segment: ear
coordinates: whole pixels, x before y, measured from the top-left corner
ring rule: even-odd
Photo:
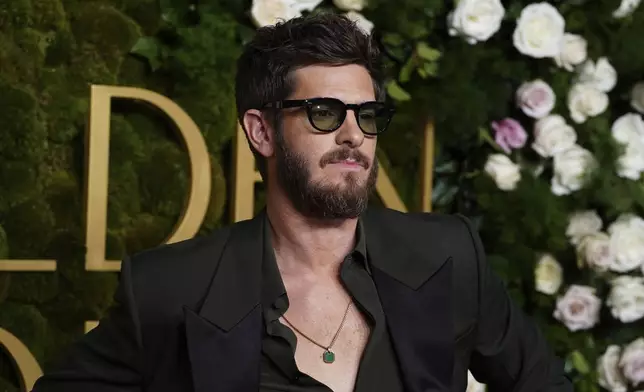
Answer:
[[[269,124],[261,111],[254,109],[250,109],[244,113],[242,120],[243,129],[251,145],[264,157],[269,157],[273,155],[274,151],[274,129]]]

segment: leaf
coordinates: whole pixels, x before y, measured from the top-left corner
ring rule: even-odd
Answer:
[[[157,40],[153,37],[141,37],[134,46],[131,50],[132,54],[138,55],[146,59],[150,65],[152,70],[155,71],[161,66],[159,46]]]
[[[391,80],[387,85],[387,91],[390,96],[394,99],[398,101],[407,101],[411,99],[410,94],[403,89],[395,80]]]
[[[438,60],[442,55],[440,51],[436,49],[431,47],[424,42],[419,42],[416,47],[417,54],[422,58],[427,60],[431,62]]]
[[[416,58],[412,55],[401,69],[399,74],[399,78],[400,82],[405,83],[409,81],[411,74],[416,66]]]
[[[588,374],[590,371],[590,367],[584,356],[577,349],[570,354],[570,358],[572,362],[573,366],[579,373],[584,374]]]
[[[432,76],[436,76],[438,73],[438,63],[433,63],[425,62],[423,67],[424,73],[425,71],[427,75]]]

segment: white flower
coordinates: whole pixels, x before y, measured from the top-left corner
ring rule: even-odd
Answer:
[[[345,12],[345,16],[356,23],[357,27],[361,29],[366,35],[370,34],[374,27],[374,24],[361,14],[355,11],[350,11],[346,13]]]
[[[608,108],[609,102],[608,96],[603,92],[597,89],[592,85],[584,83],[576,83],[571,89],[568,96],[568,106],[571,117],[576,123],[582,123],[586,121],[588,117],[592,117],[600,115]]]
[[[254,0],[251,9],[251,18],[254,24],[258,27],[262,27],[276,24],[276,23],[289,20],[301,16],[301,12],[297,8],[295,0]]]
[[[486,386],[476,380],[470,371],[468,371],[467,378],[467,384],[466,391],[464,392],[485,392],[486,390]]]
[[[602,356],[598,359],[597,364],[598,381],[599,385],[611,392],[627,392],[626,380],[624,378],[618,366],[620,358],[620,347],[616,345],[610,345]]]
[[[611,251],[614,256],[614,262],[610,267],[611,270],[617,272],[628,272],[644,265],[644,220],[637,216],[630,214],[622,214],[614,223],[609,226],[608,231],[611,242]]]
[[[517,89],[516,96],[517,104],[526,115],[535,118],[542,118],[549,114],[553,109],[555,105],[556,97],[554,92],[550,86],[541,79],[538,79],[533,81],[524,83]]]
[[[557,65],[569,71],[573,71],[574,67],[584,62],[587,58],[587,41],[582,36],[574,34],[566,33],[563,38],[560,51],[554,59]]]
[[[553,5],[543,2],[530,4],[522,10],[513,34],[513,42],[515,47],[522,54],[536,58],[555,57],[559,53],[565,30],[565,20]]]
[[[294,4],[292,5],[299,11],[312,11],[324,0],[293,0]]]
[[[602,221],[596,211],[592,210],[585,211],[578,211],[573,213],[570,217],[566,232],[566,235],[569,237],[572,244],[577,245],[584,236],[594,234],[600,231],[602,227]]]
[[[564,296],[558,298],[553,316],[560,321],[571,331],[586,330],[592,328],[599,320],[599,314],[601,305],[601,301],[595,294],[595,289],[589,286],[571,285]]]
[[[635,321],[644,317],[644,278],[632,276],[621,276],[611,281],[611,289],[607,300],[607,304],[610,308],[612,316],[624,323],[627,323]]]
[[[622,0],[619,8],[613,12],[613,18],[623,18],[631,15],[640,4],[642,0]]]
[[[590,267],[597,271],[607,271],[614,262],[614,257],[611,250],[610,241],[610,237],[605,233],[598,232],[586,235],[582,238],[577,247],[577,251],[582,257],[585,263]]]
[[[537,263],[535,270],[535,289],[539,292],[549,295],[555,294],[559,289],[562,283],[563,277],[563,271],[561,266],[557,260],[550,254],[545,253],[541,256]]]
[[[587,60],[580,68],[578,78],[578,82],[588,84],[603,92],[610,92],[615,86],[617,82],[617,73],[614,67],[611,65],[606,57],[600,57],[596,63],[591,60]]]
[[[644,114],[644,81],[635,84],[631,92],[631,98],[630,103],[633,108],[639,112]]]
[[[366,0],[333,0],[334,5],[340,9],[346,11],[361,11],[365,6],[367,2]]]
[[[622,372],[626,379],[634,386],[644,382],[644,338],[638,338],[626,346],[623,351],[619,362],[619,366],[622,370]]]
[[[633,113],[628,113],[617,119],[613,124],[611,129],[613,137],[616,141],[624,146],[625,150],[618,160],[618,175],[622,177],[637,180],[640,178],[640,174],[644,171],[644,121],[640,115]]]
[[[532,147],[538,154],[545,158],[551,157],[572,147],[577,142],[577,135],[574,129],[568,125],[563,117],[559,115],[550,115],[537,121],[534,126],[534,140]]]
[[[500,189],[505,191],[514,190],[517,184],[521,178],[520,167],[514,163],[504,154],[490,154],[484,168],[485,172],[493,178],[499,188]]]
[[[449,28],[449,34],[453,36],[458,35],[465,37],[470,44],[475,44],[476,42],[488,40],[491,36],[499,30],[502,21],[505,14],[505,10],[500,0],[460,0],[454,10],[448,14],[447,21]]]
[[[596,162],[592,154],[587,150],[578,145],[577,144],[565,151],[555,155],[553,160],[554,166],[554,174],[551,186],[552,192],[556,195],[564,195],[569,194],[582,188],[586,180],[586,175],[596,167]]]
[[[628,113],[618,118],[613,124],[611,129],[614,139],[622,144],[626,144],[639,141],[640,142],[644,142],[644,121],[640,115],[635,113]]]

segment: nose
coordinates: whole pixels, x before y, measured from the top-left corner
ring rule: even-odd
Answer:
[[[353,148],[359,147],[362,145],[365,136],[359,126],[355,115],[353,111],[349,110],[347,112],[345,120],[341,126],[336,132],[336,143],[339,145],[347,145]]]

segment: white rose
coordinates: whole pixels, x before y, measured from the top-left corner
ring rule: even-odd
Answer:
[[[599,385],[611,392],[627,392],[626,380],[622,374],[618,365],[620,360],[620,347],[616,345],[610,345],[602,356],[598,359],[597,364],[598,381]]]
[[[580,68],[578,78],[578,82],[588,84],[603,92],[609,92],[614,88],[617,82],[617,73],[614,67],[611,65],[606,57],[600,57],[596,63],[591,60],[587,60]]]
[[[637,216],[629,214],[622,214],[614,223],[609,226],[608,231],[611,242],[611,251],[614,256],[614,262],[610,268],[613,271],[622,273],[631,271],[644,265],[644,220]]]
[[[458,35],[465,37],[467,41],[471,44],[481,41],[486,41],[499,30],[502,21],[505,14],[505,10],[500,0],[460,0],[454,10],[448,14],[447,21],[449,28],[449,34],[453,36]]]
[[[293,6],[299,11],[312,11],[324,0],[291,0],[294,2]]]
[[[569,194],[582,188],[585,183],[587,174],[594,170],[596,162],[592,154],[587,150],[578,145],[574,146],[554,156],[553,162],[554,164],[554,174],[551,185],[552,192],[556,195],[564,195]]]
[[[631,98],[630,103],[633,108],[639,112],[644,114],[644,81],[635,84],[631,92]]]
[[[535,289],[539,292],[549,295],[555,294],[559,289],[562,283],[563,277],[563,269],[557,260],[550,254],[545,254],[540,257],[537,263],[535,270]]]
[[[346,11],[361,11],[365,6],[367,1],[365,0],[333,0],[334,5],[340,9]]]
[[[611,128],[612,135],[614,139],[622,144],[626,144],[639,141],[640,142],[644,142],[644,121],[640,115],[635,113],[628,113],[618,118],[613,124]]]
[[[557,56],[554,58],[557,65],[569,71],[573,71],[574,67],[584,62],[587,58],[587,41],[582,36],[574,34],[566,33],[563,38],[561,49]]]
[[[517,184],[521,178],[520,167],[514,163],[504,154],[491,154],[488,159],[484,167],[485,172],[493,178],[499,188],[500,189],[506,191],[514,190]]]
[[[516,49],[523,54],[529,56],[536,58],[554,57],[559,53],[565,30],[565,20],[554,6],[548,3],[542,2],[530,4],[522,10],[513,34],[513,42]]]
[[[613,12],[613,18],[623,18],[631,15],[640,4],[642,0],[622,0],[619,8]]]
[[[599,320],[599,314],[601,305],[601,301],[595,294],[595,289],[589,286],[571,285],[564,296],[558,298],[553,316],[560,321],[571,331],[586,330],[592,328]]]
[[[298,9],[294,0],[254,0],[251,9],[251,18],[254,24],[258,27],[262,27],[276,24],[276,23],[289,20],[301,16],[301,13]]]
[[[590,210],[585,211],[578,211],[573,213],[570,217],[566,232],[567,237],[569,237],[572,244],[577,245],[581,240],[585,236],[597,233],[601,230],[603,223],[596,211]]]
[[[642,172],[644,172],[644,143],[640,141],[634,141],[626,145],[625,151],[618,160],[617,165],[617,173],[620,177],[635,180],[639,180]]]
[[[614,262],[614,257],[611,250],[610,242],[610,238],[607,234],[600,232],[587,235],[582,238],[577,247],[577,251],[582,257],[585,263],[590,267],[597,271],[607,271]]]
[[[621,276],[611,281],[611,289],[606,302],[609,307],[614,318],[618,319],[623,323],[627,323],[635,321],[644,317],[644,278],[632,276]]]
[[[549,114],[553,109],[555,105],[556,97],[554,92],[550,86],[542,80],[538,79],[533,81],[524,83],[517,89],[516,96],[517,104],[526,115],[535,118],[542,118]]]
[[[600,115],[608,108],[609,102],[608,95],[589,84],[583,83],[576,83],[571,89],[568,96],[568,106],[571,117],[576,123],[582,123],[586,121],[588,117],[592,117]]]
[[[365,34],[369,35],[374,28],[374,24],[361,14],[355,11],[350,11],[346,13],[345,12],[345,16],[356,23],[357,27],[361,29]]]
[[[644,382],[644,338],[638,338],[626,346],[623,351],[618,365],[622,368],[622,373],[629,382],[634,386]]]
[[[485,392],[486,390],[486,386],[476,380],[470,371],[468,371],[467,378],[467,384],[466,391],[464,392]]]
[[[628,113],[617,119],[613,124],[611,129],[613,138],[625,148],[624,152],[617,162],[619,176],[637,181],[644,170],[644,121],[640,115],[635,113]]]
[[[537,121],[534,126],[534,140],[532,147],[538,154],[545,158],[551,157],[572,147],[577,142],[577,135],[574,129],[568,125],[563,117],[559,115],[550,115]]]

